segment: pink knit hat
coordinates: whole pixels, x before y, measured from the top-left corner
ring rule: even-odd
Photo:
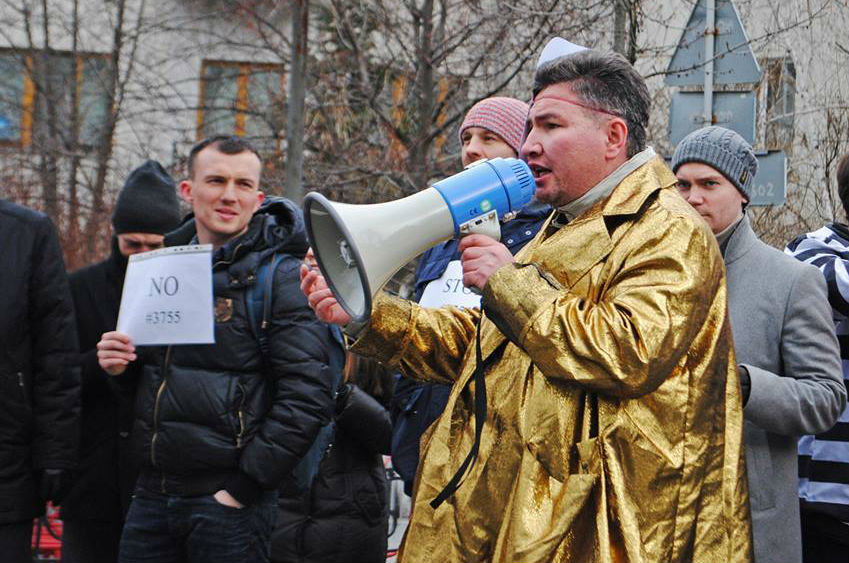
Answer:
[[[475,104],[468,112],[459,130],[461,145],[463,131],[470,127],[479,127],[491,131],[499,136],[519,154],[529,109],[528,103],[509,97],[490,97],[482,100]]]

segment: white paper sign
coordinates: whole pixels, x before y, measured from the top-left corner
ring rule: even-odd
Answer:
[[[213,299],[211,258],[212,244],[169,247],[130,256],[125,277],[117,326],[117,330],[129,335],[134,345],[206,344],[214,343]]]
[[[481,296],[474,293],[462,284],[462,266],[459,260],[450,261],[445,271],[441,277],[429,283],[426,287],[419,302],[422,307],[436,308],[446,305],[451,305],[463,308],[480,308]]]

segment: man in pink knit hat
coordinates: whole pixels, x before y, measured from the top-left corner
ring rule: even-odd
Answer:
[[[459,135],[462,147],[461,155],[463,166],[467,166],[472,163],[483,158],[516,157],[520,148],[529,109],[527,104],[517,99],[506,97],[493,97],[479,101],[468,112],[459,130]]]
[[[419,461],[419,444],[421,435],[442,412],[447,402],[451,386],[429,383],[419,383],[407,378],[401,378],[397,382],[392,402],[393,428],[392,455],[394,468],[403,478],[407,494],[411,494],[413,481]],[[461,159],[464,167],[483,158],[517,157],[522,140],[529,107],[525,102],[510,97],[493,97],[480,100],[468,111],[458,133],[461,143]],[[430,307],[453,305],[461,307],[479,307],[480,297],[463,286],[458,240],[451,240],[427,250],[420,260],[415,279],[415,300],[421,304]],[[535,236],[551,210],[549,206],[533,201],[521,210],[515,219],[502,225],[501,241],[514,254]]]

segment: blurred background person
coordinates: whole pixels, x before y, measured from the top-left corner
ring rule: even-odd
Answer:
[[[70,473],[76,464],[79,435],[79,373],[72,363],[77,351],[73,307],[60,244],[55,228],[46,215],[0,199],[0,240],[5,241],[0,257],[0,313],[0,561],[18,563],[32,561],[31,546],[34,517],[44,514],[46,500],[60,505],[70,483]]]
[[[401,377],[397,382],[391,408],[393,419],[392,464],[403,480],[406,494],[410,495],[419,460],[419,445],[422,434],[440,416],[448,400],[451,386],[431,383],[421,383]],[[517,157],[521,145],[529,109],[526,103],[510,97],[493,97],[479,101],[469,111],[459,129],[462,163],[464,167],[482,159]],[[453,239],[432,247],[423,254],[415,274],[415,301],[427,307],[450,305],[465,307],[480,307],[480,296],[463,286],[458,239]],[[534,237],[552,210],[546,205],[532,200],[513,220],[502,224],[501,241],[514,255]]]
[[[335,563],[381,563],[386,559],[388,516],[388,487],[382,456],[389,453],[392,426],[387,406],[392,395],[393,375],[376,361],[349,354],[342,385],[336,400],[336,432],[332,445],[322,460],[318,474],[311,488],[300,491],[291,479],[280,490],[277,524],[272,536],[271,560],[276,563],[312,562]]]
[[[836,424],[825,432],[803,436],[798,443],[803,561],[807,563],[843,563],[849,559],[849,406],[840,415]],[[849,386],[849,225],[835,221],[817,230],[800,236],[790,243],[785,251],[796,258],[819,268],[826,280],[830,305],[841,353],[844,385]],[[838,195],[845,213],[849,216],[849,153],[842,157],[837,168]]]
[[[125,273],[129,256],[163,247],[164,234],[179,226],[180,211],[175,182],[158,162],[149,160],[130,173],[118,197],[112,216],[112,252],[106,260],[75,271],[70,276],[70,284],[75,308],[82,380],[81,446],[79,468],[75,473],[73,486],[59,511],[64,522],[62,556],[63,563],[93,563],[117,561],[119,540],[138,472],[137,464],[133,459],[129,437],[132,428],[136,385],[136,377],[113,378],[98,365],[96,345],[103,333],[115,330],[119,311]]]

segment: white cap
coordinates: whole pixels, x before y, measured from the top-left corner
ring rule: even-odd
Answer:
[[[558,58],[576,53],[587,49],[587,48],[573,43],[560,37],[555,37],[548,42],[542,51],[537,63],[537,68],[550,61]]]

